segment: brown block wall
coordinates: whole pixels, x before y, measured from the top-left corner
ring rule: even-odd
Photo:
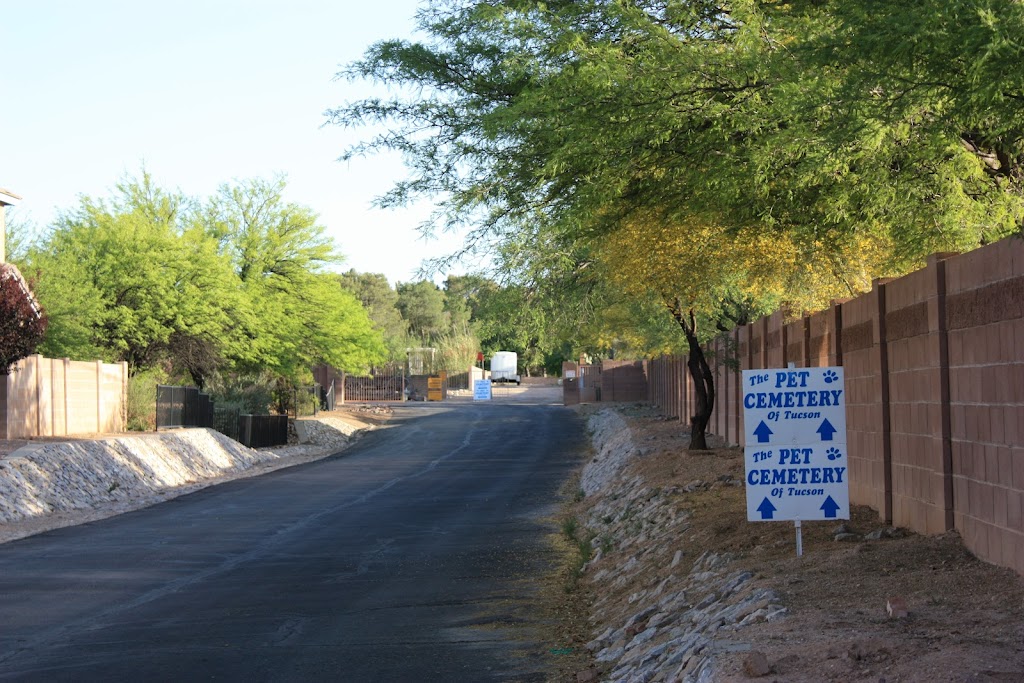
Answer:
[[[715,379],[715,402],[708,431],[726,439],[729,421],[729,393],[728,389],[729,375],[726,358],[727,346],[721,338],[716,338],[710,346],[711,353],[707,357]]]
[[[742,371],[745,370],[753,369],[752,362],[753,345],[751,336],[753,325],[743,325],[736,329],[737,337],[738,341],[737,346],[737,352],[740,378],[742,378]],[[738,433],[737,444],[741,447],[745,447],[744,423],[742,405],[742,381],[739,384],[739,393],[737,399],[738,413]]]
[[[748,324],[747,326],[750,343],[748,358],[749,369],[760,369],[766,367],[766,350],[765,346],[766,342],[766,320],[762,318],[756,322]]]
[[[927,267],[885,285],[884,320],[887,346],[893,493],[893,524],[933,534],[952,528],[952,489],[947,490],[948,448],[947,404],[943,399],[946,362],[944,351],[944,265],[936,260]]]
[[[644,401],[647,397],[647,386],[648,382],[646,364],[640,361],[603,361],[601,367],[602,402],[623,402]]]
[[[824,311],[811,314],[807,320],[807,359],[808,367],[827,367],[841,365],[841,353],[839,336],[841,329],[841,305],[836,304]]]
[[[946,319],[948,331],[950,439],[954,498],[954,522],[969,548],[983,559],[1024,573],[1024,386],[1024,240],[1010,238],[946,262]]]
[[[743,412],[742,399],[743,390],[741,369],[742,365],[740,350],[741,327],[732,331],[731,342],[733,351],[732,366],[734,381],[730,391],[732,408],[730,423],[729,443],[740,445],[743,440],[743,423],[742,416]]]
[[[566,406],[579,404],[580,400],[578,381],[578,367],[577,363],[570,361],[563,361],[562,366],[563,396],[563,402]],[[567,372],[572,372],[575,376],[571,378],[567,377]]]
[[[579,391],[580,399],[580,403],[590,403],[598,401],[601,394],[601,368],[597,365],[580,365],[578,368],[578,376],[581,387]]]
[[[766,338],[765,342],[766,356],[766,364],[762,367],[777,368],[787,367],[786,358],[785,340],[783,335],[784,323],[784,315],[782,311],[778,311],[764,319]]]
[[[809,323],[807,317],[802,317],[796,320],[785,323],[783,327],[783,338],[785,342],[785,353],[784,360],[787,367],[789,363],[794,363],[796,367],[808,367]]]
[[[885,286],[876,281],[870,293],[843,304],[842,354],[845,379],[850,496],[851,503],[867,505],[878,511],[883,521],[891,522],[891,453],[889,437],[888,383],[883,381],[887,374],[887,359],[883,325],[879,324],[881,311],[885,298]]]
[[[717,382],[716,406],[709,431],[733,443],[744,444],[739,370],[784,367],[791,362],[800,367],[844,366],[846,382],[847,428],[851,503],[872,506],[885,521],[923,533],[940,533],[956,527],[969,549],[983,559],[1024,573],[1024,239],[1009,238],[964,255],[939,254],[929,259],[927,267],[896,280],[874,282],[872,291],[849,301],[834,302],[830,309],[786,322],[780,312],[738,328],[709,347],[711,367]],[[649,395],[688,425],[694,397],[683,357],[651,360]],[[732,368],[725,361],[730,352],[736,357]]]
[[[708,428],[708,432],[722,438],[727,444],[734,445],[742,442],[742,369],[749,360],[749,344],[747,340],[747,327],[741,327],[717,338],[707,347],[705,353],[715,381],[715,403]]]

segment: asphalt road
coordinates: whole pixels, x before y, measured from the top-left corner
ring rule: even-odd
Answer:
[[[464,403],[399,407],[391,427],[370,433],[343,456],[220,485],[137,512],[0,545],[0,680],[65,681],[437,681],[542,680],[547,651],[559,644],[540,641],[530,616],[530,600],[536,600],[533,581],[554,560],[542,537],[554,527],[545,517],[557,509],[558,490],[582,456],[583,426],[573,413],[556,406]]]

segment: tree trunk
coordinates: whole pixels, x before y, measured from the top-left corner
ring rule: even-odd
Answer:
[[[696,320],[692,308],[686,315],[682,311],[678,301],[677,299],[667,306],[686,336],[689,350],[687,366],[694,385],[696,404],[690,419],[691,431],[691,441],[688,450],[707,450],[706,430],[715,404],[715,393],[714,378],[696,334]]]

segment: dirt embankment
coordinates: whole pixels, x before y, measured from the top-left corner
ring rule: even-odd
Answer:
[[[140,508],[222,482],[308,462],[344,450],[363,431],[378,426],[388,419],[391,410],[353,408],[297,421],[294,443],[278,448],[250,449],[210,429],[185,429],[156,433],[115,435],[26,442],[0,459],[0,543],[52,529],[97,520]]]
[[[582,474],[582,492],[565,519],[574,537],[589,546],[579,578],[577,597],[590,596],[589,628],[574,646],[590,650],[592,669],[573,672],[580,680],[637,681],[744,681],[754,679],[801,682],[949,681],[953,682],[1024,681],[1024,580],[1012,572],[980,562],[965,550],[956,533],[927,537],[883,526],[870,508],[853,506],[850,521],[804,523],[804,557],[796,557],[794,525],[786,522],[747,522],[743,484],[743,456],[739,448],[690,453],[684,428],[640,405],[597,411],[587,407],[597,454]]]

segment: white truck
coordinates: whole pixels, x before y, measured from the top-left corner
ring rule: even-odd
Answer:
[[[490,378],[492,383],[499,382],[514,382],[518,385],[522,382],[517,367],[518,359],[517,352],[499,351],[494,353],[491,360],[491,371]]]

